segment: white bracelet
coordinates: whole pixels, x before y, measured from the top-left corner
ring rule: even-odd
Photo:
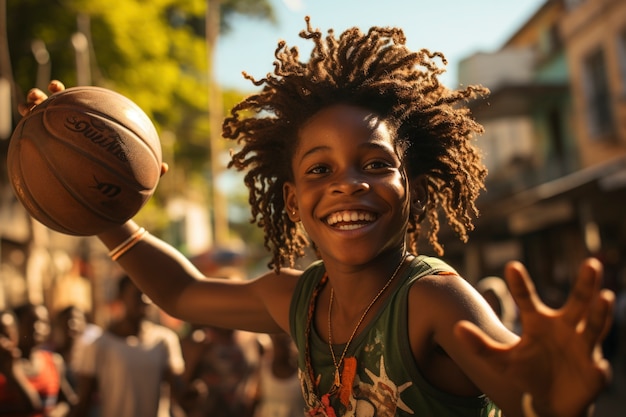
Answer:
[[[138,241],[142,239],[147,232],[145,228],[141,227],[137,230],[130,236],[120,244],[109,252],[109,256],[114,261],[118,259],[122,255],[135,245]]]
[[[531,394],[527,392],[526,392],[524,393],[523,393],[521,402],[523,415],[526,417],[539,417],[533,407],[532,403],[533,399]]]

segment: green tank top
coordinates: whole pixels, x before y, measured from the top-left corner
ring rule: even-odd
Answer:
[[[420,256],[413,260],[410,266],[398,278],[403,282],[396,286],[386,305],[376,313],[374,318],[352,342],[345,357],[356,357],[357,368],[351,395],[342,402],[337,395],[329,396],[328,392],[333,382],[335,370],[327,342],[321,339],[313,325],[309,332],[309,342],[307,347],[307,323],[312,298],[325,273],[323,261],[315,262],[303,273],[295,289],[290,308],[290,329],[299,351],[299,373],[308,416],[376,416],[380,417],[403,416],[458,416],[491,417],[501,416],[501,412],[486,396],[470,397],[460,397],[446,393],[430,385],[418,370],[411,352],[408,335],[408,291],[412,284],[423,276],[444,273],[456,273],[453,268],[437,258]],[[342,352],[345,345],[335,345],[335,352]],[[307,355],[311,358],[311,368],[307,367]]]

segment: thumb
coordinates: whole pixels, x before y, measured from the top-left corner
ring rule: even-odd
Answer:
[[[477,326],[473,323],[468,321],[462,320],[457,323],[454,328],[454,333],[457,338],[463,345],[467,349],[474,354],[482,356],[492,355],[497,351],[503,349],[505,345],[497,342],[491,338]]]
[[[489,375],[496,380],[500,377],[507,367],[507,352],[511,346],[496,341],[490,337],[477,326],[473,323],[468,321],[459,321],[453,329],[456,339],[471,359],[470,362],[475,371],[484,375]]]

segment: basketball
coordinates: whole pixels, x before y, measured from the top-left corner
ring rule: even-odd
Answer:
[[[89,86],[72,88],[53,94],[20,120],[11,137],[8,150],[7,168],[10,181],[17,197],[31,216],[49,228],[65,234],[81,236],[95,235],[114,226],[122,224],[134,216],[154,193],[161,174],[162,157],[159,137],[151,120],[136,104],[126,97],[109,89]]]

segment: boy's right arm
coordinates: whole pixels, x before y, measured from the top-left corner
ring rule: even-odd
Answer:
[[[148,233],[117,261],[144,293],[161,308],[169,314],[187,322],[266,333],[273,333],[289,330],[288,317],[291,295],[300,272],[286,268],[282,269],[280,275],[270,272],[259,278],[249,281],[233,281],[217,278],[208,278],[202,275],[191,262],[173,247]],[[140,228],[132,220],[121,226],[107,231],[97,236],[109,249],[113,249],[133,235]]]
[[[234,282],[221,279],[207,279],[184,256],[169,245],[151,235],[147,235],[129,251],[120,257],[118,262],[142,291],[167,313],[182,320],[194,323],[266,333],[274,333],[289,330],[288,315],[292,292],[300,272],[286,268],[282,269],[280,275],[270,272],[256,280],[244,282]],[[111,250],[127,240],[139,228],[132,220],[118,227],[104,232],[97,236]],[[28,92],[26,103],[19,106],[20,113],[24,116],[35,106],[47,98],[46,94],[35,87]],[[49,91],[53,93],[65,90],[65,85],[55,79],[49,85]]]

